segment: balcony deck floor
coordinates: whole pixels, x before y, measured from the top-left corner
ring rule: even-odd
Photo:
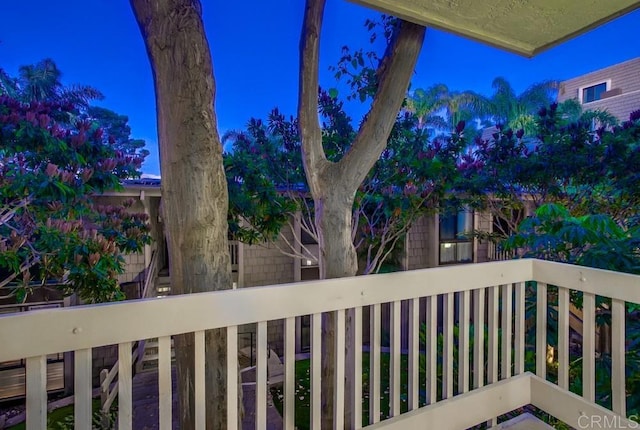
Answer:
[[[529,413],[525,413],[491,428],[497,430],[552,430],[553,428]]]

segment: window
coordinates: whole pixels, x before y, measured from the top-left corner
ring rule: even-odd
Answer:
[[[607,82],[603,82],[596,85],[586,87],[582,89],[582,103],[587,103],[602,99],[601,98],[603,93],[607,91]]]
[[[473,262],[473,239],[462,236],[465,233],[472,232],[474,224],[473,217],[473,212],[464,210],[455,213],[440,216],[439,233],[439,264],[469,263]]]

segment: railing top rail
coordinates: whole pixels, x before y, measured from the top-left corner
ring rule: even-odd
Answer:
[[[602,296],[640,304],[640,276],[629,274],[560,263],[541,260],[532,260],[533,278],[537,281],[574,290],[596,294]]]
[[[143,339],[310,314],[373,304],[468,290],[490,286],[533,280],[633,302],[640,303],[640,276],[631,275],[581,267],[526,259],[421,270],[262,287],[247,288],[189,295],[39,311],[0,317],[0,362],[23,358]]]
[[[0,316],[0,339],[3,345],[0,349],[0,362],[14,359],[157,337],[323,312],[360,306],[472,289],[507,283],[531,280],[531,260],[515,260],[514,261],[490,263],[402,272],[262,287],[249,288],[162,298],[130,301],[60,309],[56,312],[44,310],[31,312],[27,315]]]

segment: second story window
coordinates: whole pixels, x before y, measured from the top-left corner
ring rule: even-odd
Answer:
[[[587,103],[599,100],[602,98],[602,94],[607,91],[607,85],[605,81],[596,85],[586,87],[582,89],[582,103]]]

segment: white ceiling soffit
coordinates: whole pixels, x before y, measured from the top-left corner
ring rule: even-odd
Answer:
[[[530,57],[640,7],[640,0],[350,0],[352,1],[413,22],[455,33],[509,51]]]

